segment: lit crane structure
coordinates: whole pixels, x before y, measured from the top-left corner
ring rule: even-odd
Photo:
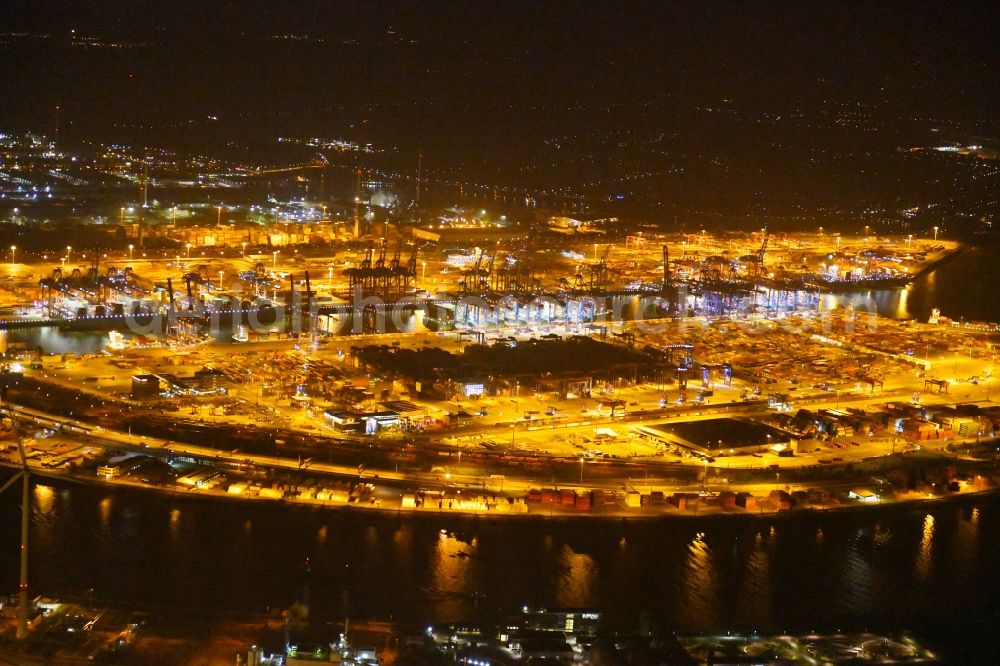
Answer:
[[[463,278],[459,283],[460,288],[463,295],[474,295],[484,297],[489,293],[489,277],[492,271],[493,261],[495,257],[495,252],[490,257],[488,263],[484,266],[484,260],[487,255],[486,250],[479,252],[471,266],[463,272]]]
[[[417,254],[417,247],[414,242],[408,259],[404,262],[402,258],[402,246],[398,244],[391,259],[387,260],[387,242],[383,238],[377,258],[374,253],[374,244],[369,244],[364,258],[358,266],[346,269],[344,273],[348,276],[350,292],[354,294],[360,290],[361,296],[374,296],[388,300],[396,300],[408,294],[416,278]]]
[[[191,271],[182,275],[186,285],[187,299],[187,311],[193,311],[196,305],[200,300],[194,293],[192,285],[196,284],[203,288],[207,287],[211,289],[212,285],[208,265],[198,265]]]
[[[98,278],[98,283],[102,288],[102,300],[106,301],[117,295],[122,295],[134,298],[148,295],[149,291],[142,284],[130,265],[124,268],[116,267],[108,267],[104,276]]]
[[[670,264],[669,246],[665,242],[662,247],[662,275],[660,288],[661,296],[666,302],[666,309],[668,314],[674,314],[679,306],[679,284],[675,281]]]
[[[269,278],[266,266],[261,262],[257,262],[252,270],[241,271],[238,276],[241,281],[248,283],[251,287],[254,295],[259,295],[260,286],[269,287],[274,287],[272,280]]]
[[[125,314],[125,302],[130,300],[134,303],[151,292],[141,282],[131,267],[108,266],[101,274],[99,252],[95,250],[91,265],[84,270],[77,266],[67,273],[60,267],[54,268],[50,274],[39,281],[40,299],[46,302],[50,318],[61,309],[66,316],[83,316],[88,308],[79,302],[94,306],[94,316],[103,316],[110,311],[118,315]],[[56,299],[61,298],[78,302],[74,304],[64,302],[62,308],[57,305]],[[66,305],[77,310],[73,312],[66,310]]]
[[[756,295],[761,279],[763,262],[768,240],[766,226],[761,246],[754,255],[747,255],[739,259],[749,264],[748,275],[741,275],[736,268],[734,261],[726,256],[725,252],[720,256],[708,257],[703,264],[699,278],[693,284],[695,295],[702,300],[702,305],[707,313],[717,315],[734,313],[744,308],[752,309],[755,303]]]
[[[533,266],[530,261],[518,258],[512,254],[507,254],[501,262],[499,267],[495,268],[491,259],[491,271],[488,277],[490,291],[492,295],[501,296],[512,295],[516,297],[532,297],[542,292],[540,280],[536,277]]]
[[[559,286],[561,291],[567,294],[582,295],[603,295],[609,292],[610,284],[607,262],[611,247],[608,243],[599,259],[594,262],[581,267],[574,276],[572,284],[565,276],[559,280]]]
[[[463,278],[459,283],[463,295],[474,295],[479,296],[494,304],[506,298],[524,299],[533,297],[543,292],[541,282],[536,276],[533,265],[530,261],[518,257],[513,253],[503,253],[498,249],[488,254],[484,250],[478,255],[472,266],[463,272]]]
[[[766,274],[764,267],[765,256],[768,245],[769,237],[769,231],[766,223],[762,230],[762,241],[760,246],[756,253],[750,269],[751,280],[755,288],[759,286],[761,277]]]
[[[750,307],[756,311],[757,305],[757,295],[760,290],[762,277],[766,276],[764,264],[769,237],[768,225],[765,223],[762,232],[762,241],[750,264],[749,277],[750,284],[753,291],[753,301]]]

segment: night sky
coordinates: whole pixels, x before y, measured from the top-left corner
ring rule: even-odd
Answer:
[[[62,146],[107,143],[265,163],[311,158],[279,153],[277,136],[339,138],[386,151],[368,167],[390,174],[413,171],[420,152],[429,179],[585,195],[596,201],[615,201],[635,213],[738,224],[763,205],[790,225],[813,224],[832,210],[852,219],[858,209],[903,209],[926,201],[993,201],[992,179],[982,180],[968,163],[904,160],[900,148],[949,142],[997,147],[1000,56],[990,3],[655,2],[651,3],[388,2],[87,2],[72,0],[14,0],[0,7],[1,130],[52,133],[58,121]],[[985,210],[977,204],[968,212],[977,217]]]
[[[144,122],[160,126],[199,115],[377,103],[471,105],[485,113],[500,113],[504,105],[680,105],[732,99],[748,108],[781,111],[830,99],[857,100],[896,112],[948,118],[975,123],[995,122],[997,42],[989,3],[589,3],[567,2],[523,3],[377,3],[244,1],[240,2],[97,2],[69,0],[18,0],[6,2],[0,12],[5,97],[0,123],[46,128],[44,109],[58,102],[83,128],[103,130],[115,122]],[[137,45],[126,49],[70,47],[71,38],[95,38]],[[312,40],[275,39],[291,35]]]

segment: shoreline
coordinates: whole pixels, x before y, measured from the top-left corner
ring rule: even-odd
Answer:
[[[906,288],[914,283],[928,273],[949,262],[974,247],[959,241],[954,249],[942,251],[941,255],[921,265],[919,269],[905,277],[893,278],[882,280],[860,280],[853,282],[827,283],[823,282],[822,294],[833,295],[839,295],[873,291],[894,291]]]
[[[819,282],[822,287],[818,293],[833,296],[872,291],[894,291],[906,288],[926,274],[967,251],[978,246],[955,240],[955,248],[942,250],[940,255],[922,264],[912,273],[882,280],[862,279],[857,281]],[[64,332],[103,332],[121,327],[122,320],[114,317],[89,317],[68,319],[42,320],[32,317],[0,315],[0,330],[15,331],[38,328],[56,328]],[[217,313],[220,324],[227,325],[234,323],[236,311]],[[165,313],[139,315],[139,323],[145,325],[165,316]],[[428,304],[419,302],[418,306],[430,311]],[[272,324],[261,324],[265,329],[279,322],[275,319]],[[259,309],[255,316],[259,318],[266,309]],[[612,297],[615,292],[604,293],[605,298]],[[241,322],[247,313],[241,313],[238,318]],[[275,310],[272,306],[271,313],[280,312],[282,308]],[[351,335],[339,335],[336,337],[351,337]],[[393,336],[401,333],[392,331]]]
[[[473,518],[558,521],[576,521],[582,519],[606,522],[691,520],[702,519],[722,520],[729,519],[741,520],[773,518],[786,519],[793,516],[810,516],[893,509],[907,510],[923,505],[937,506],[1000,496],[1000,488],[965,491],[931,497],[896,499],[871,503],[848,503],[835,505],[782,509],[767,508],[727,510],[719,506],[712,506],[701,510],[667,509],[653,511],[638,509],[632,511],[620,508],[608,511],[558,510],[505,511],[440,508],[415,508],[389,507],[358,503],[298,500],[294,498],[250,496],[208,491],[197,492],[119,481],[103,480],[97,477],[89,478],[46,470],[31,469],[30,476],[55,482],[128,491],[150,492],[156,495],[211,501],[249,501],[251,505],[287,506],[318,510],[350,511],[354,510],[386,516],[435,517],[451,516],[466,519]],[[2,461],[0,468],[14,471],[21,467]]]

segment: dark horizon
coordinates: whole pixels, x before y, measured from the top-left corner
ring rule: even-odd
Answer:
[[[143,125],[156,133],[205,114],[253,113],[261,119],[290,107],[299,112],[326,108],[405,105],[467,106],[498,118],[507,106],[652,108],[668,115],[683,114],[694,106],[729,102],[745,113],[790,113],[796,108],[854,101],[883,115],[954,121],[969,131],[995,129],[996,92],[989,82],[998,60],[986,3],[860,5],[663,3],[604,6],[593,3],[549,3],[542,5],[445,4],[429,8],[409,3],[351,4],[254,2],[172,3],[12,2],[0,14],[4,30],[2,49],[8,64],[7,100],[0,121],[40,132],[53,126],[45,112],[60,104],[66,123],[78,123],[81,133],[112,131],[114,126]]]
[[[705,224],[757,225],[764,210],[787,229],[854,220],[868,210],[886,211],[886,217],[934,201],[938,215],[995,216],[993,183],[973,161],[933,155],[909,158],[905,151],[943,145],[980,145],[997,153],[996,89],[991,83],[1000,55],[992,39],[989,6],[983,4],[655,3],[438,4],[301,2],[115,3],[55,2],[9,2],[1,12],[0,55],[8,64],[0,131],[58,134],[61,147],[87,150],[114,143],[135,151],[204,155],[233,163],[273,166],[316,156],[277,145],[277,137],[321,137],[374,145],[376,159],[344,159],[345,182],[359,165],[392,180],[413,181],[419,153],[428,179],[463,184],[467,192],[499,189],[571,197],[657,223],[688,217]]]

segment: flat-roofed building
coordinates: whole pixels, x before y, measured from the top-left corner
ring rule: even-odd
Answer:
[[[675,446],[687,449],[701,456],[717,456],[731,453],[743,453],[769,450],[778,445],[787,445],[791,440],[790,434],[782,430],[754,420],[743,418],[718,418],[699,421],[668,423],[640,427],[638,431],[641,436],[667,446]]]

